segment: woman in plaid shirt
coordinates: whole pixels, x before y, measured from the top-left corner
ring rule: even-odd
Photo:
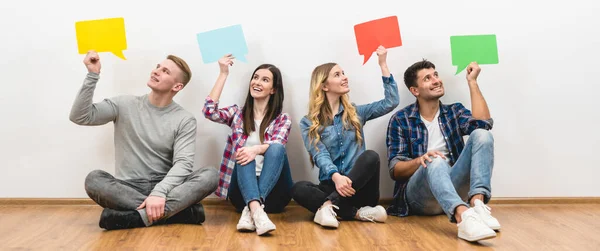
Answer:
[[[243,107],[234,105],[222,108],[218,108],[218,101],[229,73],[229,67],[233,65],[234,57],[230,53],[219,60],[220,73],[211,92],[205,101],[203,112],[206,118],[218,123],[228,125],[231,129],[224,152],[220,169],[220,179],[216,194],[220,197],[228,198],[241,214],[237,229],[241,231],[256,231],[259,236],[277,229],[265,212],[276,213],[281,212],[291,199],[290,191],[293,183],[285,148],[290,130],[291,122],[289,115],[282,112],[284,93],[281,72],[275,65],[265,64],[258,66],[253,73],[249,85],[247,97]]]

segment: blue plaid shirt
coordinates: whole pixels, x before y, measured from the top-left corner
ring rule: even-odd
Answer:
[[[393,169],[396,163],[400,161],[408,161],[419,157],[427,153],[428,145],[428,132],[426,126],[421,120],[417,101],[399,111],[391,117],[388,125],[386,142],[388,154],[389,168],[390,174],[393,178]],[[443,105],[440,101],[440,114],[438,120],[447,147],[449,151],[449,159],[451,166],[455,163],[463,149],[465,144],[463,138],[464,135],[469,135],[476,129],[481,129],[490,130],[493,126],[493,119],[485,120],[478,120],[472,117],[471,111],[466,108],[460,103],[456,103],[448,105]],[[409,215],[409,209],[406,200],[406,185],[410,179],[404,179],[395,181],[393,193],[393,201],[387,210],[389,215],[401,216],[405,216]]]

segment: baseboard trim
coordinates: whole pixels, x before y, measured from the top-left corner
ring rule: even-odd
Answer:
[[[501,197],[492,199],[489,204],[600,204],[600,197]],[[0,205],[96,205],[96,203],[89,198],[0,198]],[[228,201],[218,198],[207,198],[202,201],[202,205],[211,205],[215,206],[230,205]],[[384,205],[388,205],[393,201],[389,197],[384,199],[380,199],[380,204]],[[296,201],[291,201],[290,205],[297,205]]]
[[[88,198],[0,198],[0,205],[92,205],[96,204],[94,201]]]
[[[502,197],[498,198],[492,198],[488,204],[600,204],[600,197]]]

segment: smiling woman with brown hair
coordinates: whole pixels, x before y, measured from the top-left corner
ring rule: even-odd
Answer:
[[[206,118],[212,121],[228,125],[231,129],[224,152],[220,169],[220,180],[216,194],[221,197],[227,197],[242,215],[236,228],[241,231],[256,231],[259,236],[272,231],[276,228],[265,212],[274,213],[281,212],[291,199],[290,191],[293,182],[285,148],[290,130],[291,121],[288,115],[282,112],[284,96],[282,76],[278,68],[270,64],[262,64],[255,69],[249,83],[248,92],[244,106],[234,105],[222,108],[218,108],[218,101],[234,59],[233,55],[229,54],[219,59],[220,73],[210,94],[206,99],[203,111]]]

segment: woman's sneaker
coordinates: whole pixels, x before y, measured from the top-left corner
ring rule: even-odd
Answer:
[[[252,219],[249,208],[246,205],[243,210],[241,216],[237,225],[237,230],[240,231],[252,231],[256,230],[253,219]]]
[[[328,227],[335,228],[339,227],[339,222],[337,219],[337,215],[333,209],[334,208],[338,209],[340,208],[332,204],[327,204],[329,205],[324,205],[320,207],[316,213],[314,218],[314,222],[324,227]]]
[[[368,206],[362,207],[357,211],[357,218],[358,220],[375,222],[385,222],[387,218],[387,211],[382,206],[378,205],[376,207],[372,207]]]
[[[275,230],[277,228],[276,227],[268,217],[266,213],[263,209],[265,205],[261,205],[261,206],[256,212],[252,213],[252,218],[254,222],[254,226],[256,227],[256,231],[259,236],[270,232]]]

